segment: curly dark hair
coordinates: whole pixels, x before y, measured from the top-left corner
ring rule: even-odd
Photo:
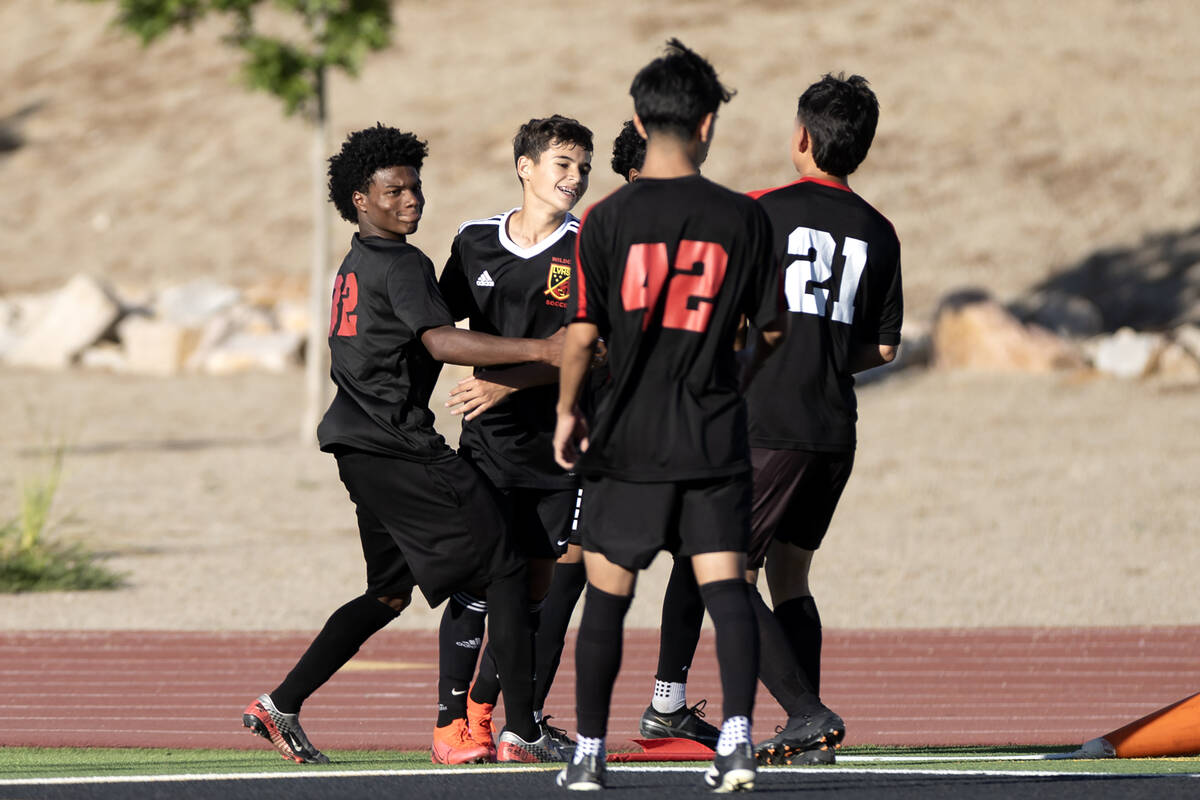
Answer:
[[[631,169],[641,170],[643,166],[646,152],[646,142],[638,132],[632,120],[627,120],[613,143],[613,151],[611,163],[612,168],[622,179],[627,180]]]
[[[353,201],[354,192],[367,192],[374,174],[380,169],[396,166],[410,166],[420,171],[428,151],[427,143],[412,134],[378,123],[375,127],[355,131],[349,134],[340,151],[329,159],[328,178],[329,198],[345,221],[357,223],[358,217]]]

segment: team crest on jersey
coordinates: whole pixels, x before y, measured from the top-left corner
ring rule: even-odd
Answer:
[[[572,267],[570,259],[553,257],[547,280],[547,287],[544,294],[548,296],[547,303],[552,302],[556,305],[563,303],[570,297],[570,288],[569,284]]]

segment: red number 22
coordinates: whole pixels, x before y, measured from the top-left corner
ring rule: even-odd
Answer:
[[[621,287],[622,303],[626,311],[644,310],[642,330],[647,328],[665,283],[667,294],[661,323],[663,327],[703,333],[707,328],[711,318],[715,297],[724,280],[729,256],[719,243],[683,239],[679,244],[674,265],[674,273],[670,274],[667,247],[665,243],[636,244],[631,247],[627,259]]]

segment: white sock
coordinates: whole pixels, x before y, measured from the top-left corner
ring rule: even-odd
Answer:
[[[593,738],[580,735],[577,737],[574,755],[574,763],[581,763],[584,757],[591,756],[598,756],[602,758],[605,754],[605,737]]]
[[[656,712],[665,714],[675,712],[682,708],[686,705],[686,684],[675,682],[667,682],[656,680],[652,700],[652,706]]]
[[[738,744],[750,741],[750,724],[748,718],[744,716],[734,716],[726,719],[722,726],[716,749],[717,754],[727,756],[733,752]]]

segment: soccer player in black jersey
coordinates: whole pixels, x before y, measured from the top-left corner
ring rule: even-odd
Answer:
[[[633,182],[637,179],[643,167],[646,149],[646,143],[637,129],[633,120],[626,120],[614,141],[611,162],[612,170],[628,182]]]
[[[532,624],[537,628],[534,715],[543,735],[565,747],[573,745],[563,732],[543,720],[542,708],[559,660],[567,625],[584,579],[580,547],[569,542],[578,499],[578,480],[554,462],[552,447],[558,370],[533,363],[502,370],[481,371],[452,390],[451,402],[465,417],[458,453],[481,470],[499,497],[519,552],[529,559]],[[574,119],[556,115],[522,124],[513,141],[514,165],[522,187],[522,206],[489,218],[465,222],[459,229],[439,284],[454,319],[469,319],[472,330],[513,337],[549,337],[567,322],[566,311],[579,221],[569,213],[587,190],[593,148],[591,131]],[[477,747],[496,753],[491,731],[491,713],[500,691],[491,644],[483,651],[477,680],[469,688],[488,604],[462,592],[448,602],[440,629],[439,716],[434,745],[467,720],[472,742],[445,750],[449,759],[469,758]],[[500,751],[508,747],[502,736]]]
[[[787,339],[762,364],[747,397],[755,485],[749,565],[752,579],[764,562],[776,617],[783,625],[789,645],[815,692],[820,686],[821,624],[807,578],[815,551],[820,546],[852,468],[856,443],[855,373],[892,361],[899,344],[903,312],[899,241],[890,222],[850,189],[847,178],[867,156],[878,118],[878,101],[864,78],[827,75],[801,94],[789,152],[800,179],[785,186],[753,192],[773,222],[776,254],[783,259],[788,319]],[[788,760],[806,749],[790,726],[757,748],[759,759],[769,763]],[[772,645],[764,637],[762,658],[769,661]]]
[[[623,624],[638,573],[663,548],[689,557],[715,627],[724,698],[724,721],[707,782],[722,792],[753,787],[756,766],[749,735],[757,672],[758,638],[744,575],[751,487],[745,416],[732,344],[741,314],[768,329],[780,313],[779,277],[771,272],[770,223],[755,201],[710,182],[697,173],[712,141],[717,109],[732,97],[708,62],[673,38],[666,53],[639,71],[632,84],[636,125],[648,140],[641,176],[590,208],[581,223],[570,323],[564,348],[554,445],[557,461],[584,477],[583,542],[589,587],[576,649],[578,743],[571,762],[558,776],[558,784],[571,789],[600,788],[604,782],[604,747],[611,693],[620,664]],[[594,349],[602,335],[606,339],[612,384],[592,418],[585,420],[578,403]]]
[[[428,402],[443,362],[484,365],[532,361],[555,364],[561,342],[526,338],[506,338],[457,329],[436,286],[432,262],[405,239],[418,228],[424,204],[420,172],[428,148],[415,135],[380,125],[352,133],[329,162],[329,196],[343,218],[359,226],[334,282],[329,337],[331,372],[337,392],[317,431],[321,449],[335,455],[340,476],[356,506],[360,538],[367,569],[367,590],[336,611],[277,689],[261,695],[243,711],[243,725],[272,742],[284,757],[300,763],[328,763],[328,758],[311,745],[297,718],[303,702],[356,653],[361,645],[408,606],[415,585],[434,608],[455,591],[466,590],[487,598],[499,672],[504,679],[508,727],[526,743],[539,739],[532,715],[532,634],[527,616],[525,564],[506,539],[501,515],[477,471],[448,447],[434,428]],[[538,754],[514,752],[513,760],[541,760]]]

